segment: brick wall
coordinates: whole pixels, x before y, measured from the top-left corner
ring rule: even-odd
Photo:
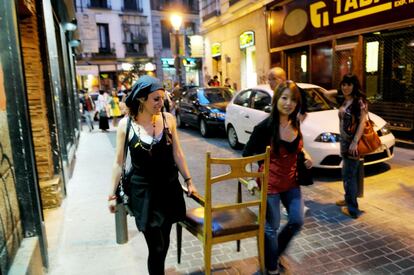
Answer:
[[[47,108],[46,104],[43,71],[43,66],[41,58],[39,38],[38,35],[38,24],[36,15],[19,20],[25,75],[28,97],[29,108],[33,135],[37,168],[40,181],[49,180],[54,176],[52,151],[51,148],[51,142],[47,116]]]

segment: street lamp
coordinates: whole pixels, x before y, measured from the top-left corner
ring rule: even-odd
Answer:
[[[174,62],[176,73],[176,77],[178,77],[178,81],[180,85],[182,84],[181,67],[179,52],[179,31],[182,24],[182,16],[176,13],[175,13],[170,16],[171,25],[172,25],[174,30],[175,44],[175,58]]]

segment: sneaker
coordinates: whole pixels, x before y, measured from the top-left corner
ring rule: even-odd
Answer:
[[[338,200],[338,202],[337,200],[335,204],[338,206],[346,206],[346,204],[345,200]]]
[[[353,218],[353,219],[357,219],[358,218],[357,214],[353,213],[350,212],[348,208],[349,207],[344,206],[342,207],[341,208],[341,212],[347,216]]]

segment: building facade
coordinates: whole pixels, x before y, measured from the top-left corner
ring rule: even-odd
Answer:
[[[301,82],[311,82],[322,86],[328,89],[336,89],[343,75],[349,73],[356,74],[360,79],[363,89],[371,103],[370,110],[380,115],[389,122],[392,129],[396,131],[414,132],[414,30],[413,25],[414,1],[317,1],[313,1],[273,1],[266,6],[266,12],[268,16],[268,28],[271,59],[271,64],[282,66],[287,70],[289,78]]]
[[[154,40],[154,51],[155,61],[157,65],[157,75],[163,82],[167,89],[171,89],[174,82],[183,82],[180,84],[191,84],[200,85],[201,79],[202,56],[190,52],[189,43],[190,37],[199,34],[200,23],[199,16],[199,1],[195,0],[181,0],[177,1],[159,0],[151,0],[152,24],[152,28]],[[178,35],[178,41],[175,43],[175,31],[172,26],[170,16],[174,13],[178,13],[182,18],[182,23]],[[176,44],[179,45],[179,51],[175,53]],[[180,59],[176,59],[178,53]]]
[[[243,0],[237,1],[201,0],[201,18],[202,22],[201,31],[204,37],[205,53],[204,79],[205,85],[214,76],[218,76],[220,83],[223,84],[226,78],[230,78],[230,82],[235,89],[251,87],[265,82],[267,71],[270,65],[269,58],[268,36],[266,32],[266,22],[265,5],[268,1],[253,1]]]
[[[2,1],[0,5],[0,23],[2,31],[0,35],[0,194],[0,268],[1,274],[16,274],[24,271],[28,274],[43,274],[43,267],[48,267],[47,236],[44,227],[45,214],[42,209],[60,206],[68,179],[71,175],[71,170],[79,137],[79,122],[78,99],[75,87],[73,51],[69,43],[73,35],[66,27],[73,20],[75,15],[72,1],[46,1],[27,0],[25,1]],[[26,255],[30,255],[31,259],[24,259]]]
[[[141,0],[76,0],[76,15],[79,27],[80,46],[76,64],[78,85],[79,89],[92,91],[118,89],[116,90],[128,89],[137,77],[144,74],[155,74],[156,68],[153,62],[154,57],[150,6],[149,1]]]
[[[413,20],[414,1],[348,1],[344,0],[332,1],[315,0],[309,1],[253,1],[234,0],[230,1],[210,0],[201,0],[201,30],[205,40],[205,56],[204,79],[217,75],[222,83],[228,77],[240,88],[247,88],[266,81],[266,71],[273,66],[282,66],[287,72],[288,78],[300,82],[310,82],[328,89],[336,89],[343,75],[349,73],[357,74],[370,102],[370,110],[380,115],[390,123],[391,128],[396,132],[407,132],[413,140],[414,130],[414,35]]]

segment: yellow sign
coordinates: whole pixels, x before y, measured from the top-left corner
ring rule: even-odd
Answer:
[[[211,50],[211,56],[214,57],[221,56],[221,44],[219,43],[214,43],[213,45],[212,43]]]
[[[408,4],[413,4],[414,0],[400,0],[392,2],[392,1],[387,2],[378,0],[334,0],[334,12],[330,14],[327,3],[327,1],[320,1],[310,4],[309,8],[310,20],[313,27],[318,28],[329,26],[332,18],[333,25],[334,24],[340,23],[386,11]]]
[[[243,49],[254,45],[255,44],[254,33],[253,31],[247,31],[243,33],[242,33],[239,38],[240,42],[240,49]]]

